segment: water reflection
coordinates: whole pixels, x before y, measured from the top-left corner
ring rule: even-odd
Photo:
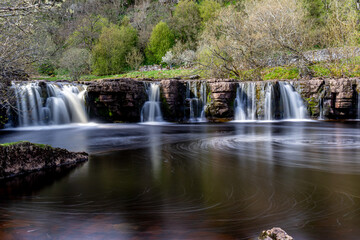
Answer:
[[[84,146],[92,153],[91,160],[86,164],[51,181],[45,180],[39,188],[28,186],[32,191],[26,191],[27,185],[9,183],[0,186],[0,239],[130,239],[134,238],[173,239],[248,239],[257,235],[261,230],[275,226],[281,226],[297,239],[356,239],[360,231],[360,188],[356,185],[360,180],[359,148],[360,144],[358,123],[325,123],[309,122],[303,123],[279,122],[262,124],[256,123],[216,125],[184,125],[150,126],[121,124],[101,125],[85,128],[32,131],[0,131],[0,142],[12,140],[30,140],[81,151]],[[80,137],[70,137],[79,134],[83,136],[78,144]]]

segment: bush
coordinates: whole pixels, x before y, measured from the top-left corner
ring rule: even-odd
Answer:
[[[173,55],[172,51],[168,51],[165,55],[166,56],[162,57],[162,62],[166,64],[171,68],[175,63],[176,65],[176,60],[174,55]]]
[[[162,60],[162,58],[166,53],[174,44],[174,36],[172,32],[166,23],[161,21],[154,28],[151,35],[148,45],[146,49],[146,56],[148,64],[159,64]]]
[[[138,49],[134,48],[127,54],[126,58],[126,62],[132,70],[138,70],[141,64],[143,63],[144,59],[143,55],[142,54]]]
[[[205,23],[214,18],[216,12],[221,8],[221,4],[214,0],[205,0],[200,3],[199,8],[200,15],[203,21],[203,23]]]
[[[66,51],[63,54],[60,60],[60,66],[68,71],[70,76],[73,80],[78,80],[81,75],[89,71],[89,68],[91,60],[91,56],[90,52],[86,49],[76,48],[71,48]]]
[[[180,0],[175,10],[174,15],[173,29],[175,30],[175,35],[182,43],[187,44],[187,48],[195,50],[197,46],[197,41],[198,37],[201,27],[201,19],[199,10],[198,6],[194,1],[188,0]]]
[[[54,65],[53,64],[49,62],[47,62],[40,64],[40,65],[38,69],[38,72],[43,75],[54,76],[56,75],[55,70],[56,70]]]
[[[136,46],[137,40],[137,32],[126,20],[121,27],[114,25],[104,28],[100,36],[99,41],[95,46],[93,50],[93,62],[92,67],[94,74],[99,75],[107,75],[120,73],[130,66],[128,64],[126,61],[126,57],[131,50]]]

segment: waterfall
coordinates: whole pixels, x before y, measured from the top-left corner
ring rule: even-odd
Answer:
[[[205,122],[206,120],[205,114],[207,102],[206,82],[187,81],[186,84],[187,84],[186,93],[186,97],[185,101],[188,103],[189,113],[189,118],[188,118],[190,122]],[[200,83],[200,88],[198,91],[198,83]]]
[[[144,122],[162,122],[163,120],[161,111],[160,106],[160,87],[158,83],[152,83],[144,82],[145,86],[148,97],[148,100],[144,105],[141,112],[141,121]]]
[[[17,116],[17,124],[22,127],[29,126],[61,124],[76,123],[86,123],[88,120],[85,110],[85,105],[84,96],[86,89],[80,85],[66,84],[46,83],[42,86],[46,87],[46,91],[40,86],[38,82],[31,82],[29,83],[12,83],[16,100],[16,107],[15,111]]]
[[[299,93],[297,93],[292,85],[286,82],[279,82],[280,96],[280,106],[282,110],[282,118],[285,119],[305,119],[307,114],[306,112],[306,108],[301,97]]]
[[[273,89],[273,85],[272,83],[268,83],[266,86],[265,94],[265,98],[264,115],[264,120],[272,120],[274,119],[273,112],[273,106],[274,100],[273,95],[274,97]]]
[[[256,120],[256,85],[253,81],[249,83],[239,83],[239,85],[237,89],[236,99],[234,104],[235,108],[235,120],[239,121],[250,120]]]

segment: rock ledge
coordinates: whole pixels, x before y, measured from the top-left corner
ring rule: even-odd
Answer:
[[[70,152],[64,149],[58,148],[54,148],[48,145],[39,144],[35,144],[28,142],[16,142],[18,143],[0,144],[0,179],[7,178],[43,169],[56,167],[64,165],[70,165],[88,160],[88,154],[84,152],[82,153],[78,153]]]

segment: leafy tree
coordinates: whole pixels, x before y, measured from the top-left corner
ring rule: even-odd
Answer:
[[[63,53],[62,57],[60,60],[60,66],[69,72],[70,77],[74,80],[78,80],[80,76],[88,71],[89,69],[90,64],[91,56],[90,52],[86,49],[76,48],[71,48],[69,49]]]
[[[201,21],[200,12],[198,6],[194,1],[190,0],[180,0],[174,12],[174,19],[172,28],[175,30],[175,34],[178,39],[182,42],[188,45],[188,49],[196,49],[198,36],[201,28]]]
[[[211,19],[214,18],[215,13],[221,8],[221,4],[214,0],[205,0],[201,2],[199,6],[200,15],[203,21],[203,23],[205,23]]]
[[[99,16],[93,15],[89,15],[91,16],[85,16],[81,21],[78,27],[77,28],[70,37],[68,41],[69,44],[73,46],[77,46],[85,48],[91,51],[93,47],[96,43],[97,42],[100,35],[103,27],[108,26],[110,25],[109,21],[105,18]]]
[[[146,55],[148,63],[153,64],[153,63],[157,64],[161,63],[162,59],[162,58],[166,53],[174,44],[174,35],[168,26],[165,22],[161,21],[154,28],[151,35],[148,45],[146,49]]]
[[[100,36],[99,41],[95,46],[93,50],[93,62],[92,67],[94,74],[101,75],[114,74],[119,73],[125,70],[128,66],[126,59],[127,54],[136,46],[137,42],[137,32],[127,21],[123,21],[121,28],[115,25],[108,27],[103,28],[102,32]]]

